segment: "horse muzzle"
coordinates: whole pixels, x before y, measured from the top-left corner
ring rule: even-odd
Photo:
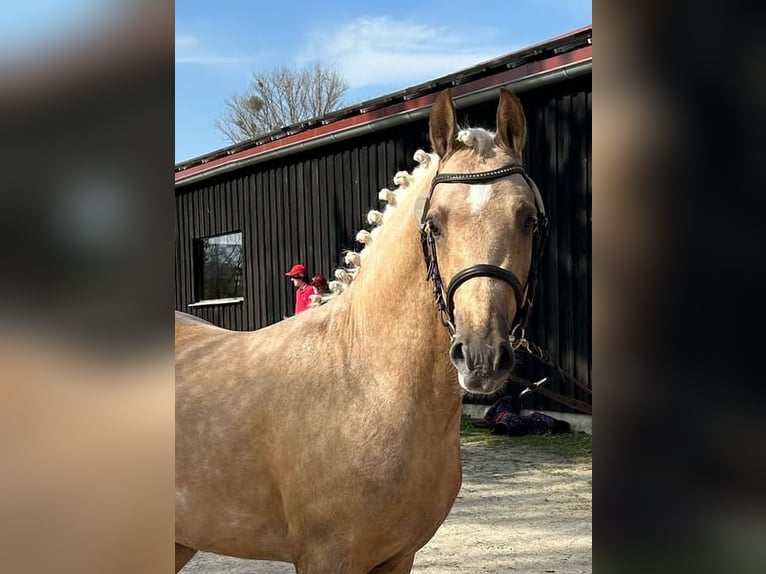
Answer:
[[[467,392],[482,394],[490,394],[499,390],[505,383],[516,362],[508,339],[500,339],[493,343],[488,343],[483,339],[464,339],[457,337],[452,344],[450,351],[450,360],[457,370],[459,383]]]

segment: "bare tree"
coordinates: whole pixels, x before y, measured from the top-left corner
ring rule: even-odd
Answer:
[[[280,67],[267,72],[254,73],[251,85],[245,93],[231,95],[225,103],[225,110],[221,118],[215,122],[216,127],[233,143],[256,137],[272,130],[312,118],[319,117],[339,108],[343,103],[343,97],[350,85],[336,68],[316,61],[303,68]]]

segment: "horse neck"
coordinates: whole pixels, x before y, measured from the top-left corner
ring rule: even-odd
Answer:
[[[436,309],[431,284],[426,278],[425,265],[418,231],[413,214],[415,199],[431,179],[422,177],[420,182],[401,199],[393,216],[380,229],[380,234],[373,243],[352,285],[344,295],[349,297],[350,345],[376,369],[386,373],[384,379],[400,386],[407,386],[417,393],[431,393],[459,403],[460,392],[455,381],[455,374],[448,359],[449,337]],[[404,389],[398,388],[392,391],[401,393]]]

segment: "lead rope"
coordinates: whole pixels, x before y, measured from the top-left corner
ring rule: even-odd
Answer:
[[[581,389],[592,399],[592,389],[578,380],[567,372],[556,362],[552,358],[549,352],[540,346],[526,338],[525,329],[515,328],[508,339],[514,352],[522,351],[533,357],[546,366],[556,371],[559,377]],[[518,395],[519,397],[537,391],[544,396],[590,415],[592,414],[592,405],[587,403],[567,397],[541,387],[550,379],[546,377],[534,383],[530,383],[518,377],[514,377],[515,382],[527,385]]]

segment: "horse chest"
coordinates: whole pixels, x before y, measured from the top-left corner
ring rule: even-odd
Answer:
[[[375,482],[376,498],[381,506],[381,511],[399,513],[401,520],[423,520],[427,521],[446,516],[453,503],[461,484],[461,466],[458,440],[441,442],[431,442],[411,452],[403,450],[381,461],[381,467],[372,473],[372,478]]]

